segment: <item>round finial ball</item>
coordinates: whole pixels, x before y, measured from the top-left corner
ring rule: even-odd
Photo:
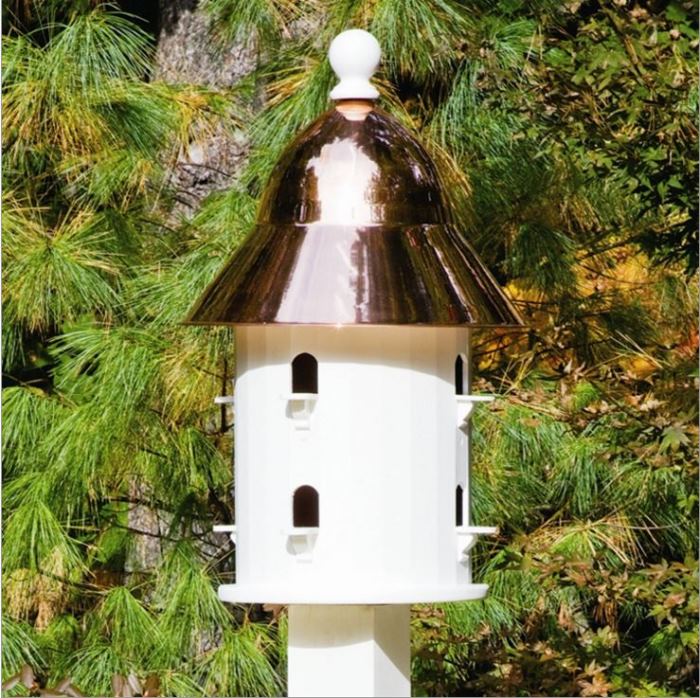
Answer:
[[[375,99],[380,95],[369,81],[378,66],[381,55],[380,45],[374,36],[368,32],[358,29],[352,29],[343,32],[335,37],[330,46],[328,55],[331,66],[340,80],[330,94],[332,99]]]

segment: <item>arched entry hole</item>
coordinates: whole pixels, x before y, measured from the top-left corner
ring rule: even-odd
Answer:
[[[293,499],[293,527],[319,527],[319,496],[317,490],[310,486],[305,485],[300,487],[294,492]]]
[[[456,488],[456,499],[455,503],[456,525],[458,527],[463,525],[463,489],[459,484]]]
[[[318,393],[318,363],[315,357],[308,353],[301,353],[294,358],[292,362],[292,393],[310,393],[314,394]]]

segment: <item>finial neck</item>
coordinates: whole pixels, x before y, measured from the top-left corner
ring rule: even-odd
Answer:
[[[368,114],[374,110],[374,100],[370,99],[341,99],[336,101],[335,109],[339,112],[346,118],[352,121],[362,121]]]

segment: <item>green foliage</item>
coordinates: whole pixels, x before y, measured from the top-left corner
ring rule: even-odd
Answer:
[[[112,695],[119,680],[157,686],[162,695],[275,695],[284,692],[286,617],[223,606],[215,586],[235,573],[225,539],[210,534],[211,524],[233,521],[230,412],[212,406],[212,396],[227,390],[235,365],[231,331],[180,327],[189,306],[252,227],[258,196],[285,145],[326,108],[334,79],[323,53],[334,33],[353,25],[375,31],[385,52],[377,82],[386,108],[419,133],[443,170],[445,193],[468,237],[515,299],[529,326],[527,334],[482,333],[475,339],[480,388],[501,398],[475,414],[471,520],[498,526],[498,536],[479,544],[473,559],[477,576],[491,586],[484,601],[414,609],[414,687],[426,695],[691,695],[697,692],[697,332],[696,267],[697,11],[689,2],[636,3],[349,0],[206,0],[201,9],[211,21],[212,42],[254,41],[260,68],[240,89],[225,92],[152,80],[153,43],[135,18],[94,2],[15,1],[4,4],[3,409],[4,493],[3,680],[29,666],[42,682],[59,685],[67,676],[87,695]],[[172,172],[177,157],[215,128],[240,128],[251,144],[251,153],[227,190],[213,192],[192,211],[182,209]]]
[[[454,47],[460,40],[468,24],[468,15],[452,0],[437,0],[430,2],[423,0],[380,0],[374,9],[369,28],[379,41],[386,56],[385,61],[393,76],[407,75],[422,82],[438,78],[447,70],[454,59]]]
[[[268,43],[278,40],[287,30],[288,25],[292,22],[301,20],[313,9],[310,0],[299,2],[288,0],[248,0],[207,0],[205,8],[213,20],[215,29],[220,33],[222,38],[228,41],[256,39],[263,42]]]
[[[32,332],[49,330],[64,321],[73,322],[84,314],[93,310],[109,315],[114,311],[118,303],[117,291],[110,282],[116,275],[115,253],[110,250],[109,230],[104,221],[83,212],[68,213],[67,219],[48,232],[32,222],[15,230],[5,228],[4,260],[8,268],[5,278],[5,298],[9,306],[12,320]]]
[[[238,621],[216,596],[215,584],[227,567],[211,557],[220,541],[204,557],[181,554],[188,544],[206,539],[213,509],[221,520],[231,520],[228,423],[217,426],[210,398],[231,376],[230,332],[213,342],[204,332],[186,332],[178,326],[185,311],[250,223],[249,196],[228,193],[213,197],[183,231],[172,226],[170,191],[166,173],[175,153],[239,108],[229,98],[205,89],[143,81],[151,66],[151,39],[129,18],[106,6],[35,16],[40,32],[10,31],[5,38],[4,109],[5,167],[4,250],[5,363],[10,384],[3,390],[5,471],[4,586],[6,609],[4,678],[25,664],[47,672],[47,681],[61,682],[66,675],[87,694],[111,695],[116,676],[144,682],[152,675],[170,695],[195,695],[211,684],[223,693],[269,693],[279,682],[262,649],[239,654],[239,675],[220,675],[220,666],[209,658],[225,627],[235,634]],[[132,511],[152,507],[165,522],[161,541],[171,548],[158,576],[126,569],[147,532],[133,524]],[[248,637],[257,626],[243,623],[240,637]]]
[[[154,652],[162,642],[161,634],[152,617],[126,587],[113,587],[104,597],[94,611],[82,646],[65,660],[64,673],[69,673],[78,685],[91,685],[98,694],[109,694],[112,689],[112,677],[116,674],[127,676],[148,665]]]
[[[249,624],[238,630],[234,631],[225,629],[221,644],[206,657],[201,673],[206,679],[204,690],[206,695],[220,695],[225,690],[231,691],[236,695],[244,696],[261,695],[279,695],[282,691],[280,678],[269,663],[269,656],[274,644],[265,632]]]
[[[35,667],[42,667],[45,662],[38,644],[34,635],[33,629],[21,622],[17,622],[9,616],[2,616],[3,635],[2,650],[2,659],[3,675],[15,674],[23,665],[28,664]]]

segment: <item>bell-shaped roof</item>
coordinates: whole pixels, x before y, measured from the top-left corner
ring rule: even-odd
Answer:
[[[340,102],[303,132],[287,149],[275,169],[262,199],[256,226],[195,305],[187,321],[192,324],[330,324],[469,326],[520,326],[522,321],[492,275],[458,229],[445,206],[435,166],[420,143],[394,118],[376,108],[367,100]]]

